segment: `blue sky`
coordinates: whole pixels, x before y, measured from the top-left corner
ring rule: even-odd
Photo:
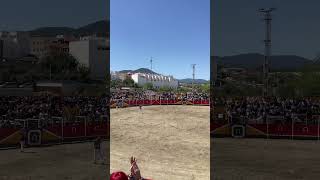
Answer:
[[[108,0],[39,0],[2,0],[0,7],[0,30],[29,30],[40,27],[45,26],[57,26],[78,27],[101,20],[108,18],[110,10]]]
[[[209,63],[210,53],[210,0],[116,0],[111,0],[111,9],[110,13],[111,23],[111,70],[115,71],[127,69],[150,68],[150,57],[152,56],[154,60],[153,71],[167,75],[172,75],[179,79],[192,77],[192,69],[191,64],[197,64],[196,73],[196,78],[209,79],[210,75]]]
[[[272,54],[285,54],[302,56],[308,58],[314,58],[316,54],[320,52],[320,25],[319,21],[320,13],[319,9],[320,5],[320,0],[310,0],[306,1],[298,0],[228,0],[212,0],[212,21],[213,19],[212,38],[213,42],[211,50],[213,55],[222,56],[244,53],[256,52],[263,53],[264,47],[263,41],[264,37],[264,23],[257,12],[258,8],[263,8],[274,7],[278,9],[273,13],[272,30]]]

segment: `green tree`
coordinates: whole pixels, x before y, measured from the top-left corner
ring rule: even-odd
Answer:
[[[90,79],[90,72],[89,68],[83,65],[79,65],[78,69],[79,75],[80,76],[78,76],[80,80],[89,81]]]
[[[178,87],[178,89],[176,91],[179,93],[186,93],[190,91],[190,88],[184,87]]]
[[[316,64],[312,64],[304,67],[299,70],[299,72],[284,72],[278,73],[277,77],[278,81],[278,93],[280,96],[289,97],[316,96],[320,96],[320,65]]]
[[[205,93],[210,93],[210,83],[205,83],[207,84],[202,84],[199,86],[199,90]]]
[[[122,86],[122,81],[119,79],[114,79],[116,80],[111,80],[110,83],[111,88],[118,88]]]
[[[136,83],[134,83],[134,88],[142,88]]]
[[[143,85],[143,89],[148,90],[154,90],[153,84],[151,83],[147,83]]]
[[[123,80],[122,84],[123,82],[123,86],[130,87],[134,87],[135,82],[133,81],[134,80],[128,77],[124,80]]]
[[[169,92],[173,90],[173,89],[168,86],[162,86],[164,87],[160,87],[159,90],[161,92]]]
[[[64,54],[60,54],[52,56],[48,56],[41,60],[40,66],[40,73],[48,75],[47,76],[47,78],[50,78],[50,71],[51,73],[51,78],[53,79],[66,80],[73,79],[79,75],[79,71],[80,64],[72,55]],[[81,66],[80,70],[84,70]]]

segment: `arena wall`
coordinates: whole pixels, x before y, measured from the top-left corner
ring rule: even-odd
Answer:
[[[273,123],[246,123],[232,124],[225,120],[224,122],[220,121],[220,122],[213,120],[211,121],[210,130],[213,137],[233,137],[232,126],[243,126],[244,130],[243,135],[249,138],[274,138],[297,139],[315,139],[320,140],[320,117],[318,115],[312,118],[317,120],[312,124],[298,122],[284,123],[277,122]]]
[[[26,144],[32,146],[36,145],[37,146],[53,144],[60,143],[68,143],[76,141],[81,141],[93,139],[99,136],[106,138],[110,137],[109,136],[109,124],[105,122],[101,121],[102,122],[92,122],[88,123],[84,122],[74,123],[56,123],[50,126],[41,128],[42,127],[36,128],[31,128],[27,129],[23,128],[0,128],[0,148],[11,147],[15,147],[19,145],[22,133],[26,133]]]
[[[116,108],[117,106],[117,105],[121,107],[129,107],[143,105],[143,106],[154,105],[198,105],[209,106],[210,104],[208,100],[200,100],[190,101],[172,100],[127,100],[120,103],[115,101],[112,101],[110,107],[112,108]]]

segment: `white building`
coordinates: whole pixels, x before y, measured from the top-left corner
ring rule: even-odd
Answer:
[[[79,62],[81,64],[89,68],[90,72],[90,77],[93,79],[105,79],[108,75],[110,54],[109,41],[106,39],[96,38],[98,39],[91,38],[87,38],[89,39],[82,39],[79,41],[73,41],[69,43],[69,50],[70,54],[76,58]]]
[[[131,77],[135,83],[136,83],[141,86],[142,86],[147,83],[151,83],[155,89],[156,88],[167,87],[175,89],[178,88],[178,80],[177,80],[172,76],[167,76],[155,74],[154,74],[135,73],[131,75]]]

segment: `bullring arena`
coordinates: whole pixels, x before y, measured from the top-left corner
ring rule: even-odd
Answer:
[[[320,143],[316,140],[300,140],[278,139],[263,139],[247,138],[243,139],[227,138],[212,138],[211,141],[211,162],[211,171],[214,178],[212,179],[221,180],[302,180],[318,180],[320,176],[320,158],[319,154],[320,150]]]
[[[109,164],[94,164],[93,152],[94,148],[92,140],[101,137],[108,140],[109,130],[109,109],[106,97],[60,97],[48,95],[43,95],[39,96],[0,96],[1,105],[0,128],[0,180],[32,179],[41,180],[74,179],[78,179],[83,180],[87,179],[94,180],[107,179],[109,172]],[[104,141],[102,147],[104,153],[104,157],[109,157],[107,153],[109,148],[108,141]],[[23,152],[20,152],[19,146],[23,136],[26,147]],[[77,104],[77,107],[72,105]]]
[[[229,101],[227,106],[216,105],[213,114],[211,124],[211,136],[211,171],[214,179],[224,180],[235,179],[258,180],[272,179],[279,180],[317,180],[320,176],[320,158],[319,154],[320,150],[320,121],[318,101],[308,100],[308,103],[298,103],[302,100],[295,100],[296,106],[292,106],[292,101],[284,101],[291,106],[286,106],[280,111],[266,111],[264,118],[255,115],[255,104],[249,99],[241,99]],[[273,103],[274,99],[266,99],[265,106],[272,110],[276,109],[279,104],[268,105]],[[238,106],[237,102],[250,104],[252,106]],[[244,109],[247,114],[241,114]],[[282,113],[283,111],[291,113]],[[311,109],[310,103],[313,105]]]
[[[92,140],[99,136],[105,137],[105,140],[102,144],[102,149],[104,152],[104,157],[108,158],[109,140],[105,136],[107,133],[107,125],[105,121],[101,122],[89,123],[78,122],[77,124],[64,124],[62,132],[60,123],[54,124],[40,130],[29,130],[40,134],[41,148],[36,145],[25,148],[25,152],[20,152],[20,148],[17,148],[19,142],[21,129],[17,128],[7,129],[8,135],[4,138],[0,140],[1,149],[0,150],[0,180],[18,180],[22,179],[51,180],[64,179],[95,180],[106,179],[109,173],[109,168],[108,159],[106,159],[106,164],[93,164],[93,144]],[[0,127],[1,135],[4,135],[6,129]],[[5,147],[5,145],[12,146],[10,147]],[[9,134],[9,130],[12,132]]]
[[[37,147],[27,148],[24,153],[21,153],[19,149],[0,150],[0,180],[63,180],[96,180],[107,179],[109,165],[97,164],[93,164],[93,146],[92,142],[81,142],[83,143],[66,144],[50,146],[38,148]],[[102,148],[106,150],[108,143],[104,141]]]
[[[206,180],[210,179],[210,154],[209,149],[210,145],[209,126],[209,106],[175,105],[156,105],[152,106],[144,106],[140,112],[139,107],[132,107],[115,109],[111,109],[111,129],[110,156],[111,172],[120,170],[128,173],[130,168],[129,157],[133,156],[137,157],[139,166],[144,177],[159,180]]]

